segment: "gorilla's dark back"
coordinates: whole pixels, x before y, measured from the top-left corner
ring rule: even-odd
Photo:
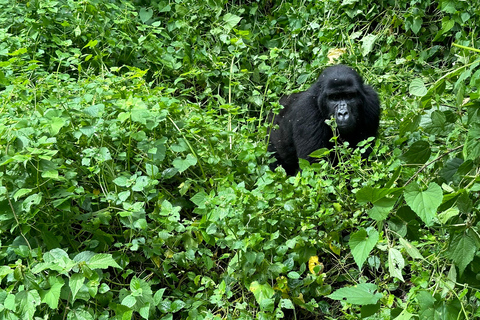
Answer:
[[[351,147],[355,147],[361,141],[371,137],[376,137],[379,125],[380,111],[380,105],[377,93],[369,86],[364,84],[359,74],[350,67],[343,65],[337,65],[325,69],[313,85],[305,91],[284,96],[280,99],[280,104],[285,107],[274,117],[273,123],[279,127],[272,130],[270,135],[268,151],[273,152],[276,160],[270,166],[273,171],[279,165],[283,167],[290,176],[294,174],[299,170],[298,159],[301,158],[314,161],[309,155],[314,151],[321,148],[329,148],[334,147],[330,141],[333,136],[332,129],[324,122],[333,116],[336,120],[340,141],[348,141]]]

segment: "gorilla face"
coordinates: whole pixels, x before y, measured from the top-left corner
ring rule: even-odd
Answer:
[[[348,135],[356,130],[359,116],[362,105],[362,98],[360,93],[361,85],[352,72],[346,72],[345,69],[343,73],[332,74],[327,71],[322,80],[325,82],[324,91],[319,97],[317,102],[319,108],[322,108],[328,113],[324,116],[328,119],[333,116],[336,122],[340,135]]]

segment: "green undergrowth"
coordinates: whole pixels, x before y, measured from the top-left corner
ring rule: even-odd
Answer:
[[[3,1],[0,9],[0,319],[399,319],[474,319],[480,316],[480,221],[480,105],[479,4],[462,1],[344,1],[102,1]],[[301,173],[287,177],[281,167],[273,173],[268,167],[267,138],[271,127],[267,115],[280,109],[280,96],[308,88],[327,64],[340,62],[351,65],[376,89],[383,103],[379,137],[363,142],[355,151],[334,138],[335,149],[315,151],[316,164],[301,160]],[[361,159],[362,149],[373,149],[369,159]],[[339,164],[331,165],[328,153],[335,153]]]

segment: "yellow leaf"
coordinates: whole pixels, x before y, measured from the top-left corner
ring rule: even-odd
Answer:
[[[310,256],[308,264],[310,272],[313,274],[315,273],[314,271],[314,267],[320,264],[318,256]]]
[[[338,255],[340,255],[341,251],[340,247],[339,245],[335,243],[329,242],[329,247],[332,251],[334,253]]]
[[[324,269],[323,263],[319,262],[319,260],[318,256],[311,256],[308,263],[309,269],[312,274],[321,274],[323,271],[323,267]],[[316,273],[314,268],[317,266],[321,266],[318,268],[320,270]]]
[[[174,254],[174,252],[172,250],[168,249],[165,253],[165,257],[168,258],[172,258]]]
[[[277,281],[275,287],[274,285],[274,290],[282,292],[284,294],[288,293],[289,288],[288,287],[288,280],[286,277],[282,276],[276,278]]]
[[[333,63],[340,58],[340,56],[347,52],[345,48],[336,48],[334,49],[330,49],[327,55],[328,59],[329,59],[329,63]]]

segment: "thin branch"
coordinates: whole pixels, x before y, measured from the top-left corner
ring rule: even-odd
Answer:
[[[445,156],[464,147],[464,144],[461,145],[451,150],[450,150],[439,156],[433,160],[427,163],[420,168],[405,184],[404,187],[408,185],[412,180],[418,176],[420,172],[421,172],[430,165],[439,160]]]

